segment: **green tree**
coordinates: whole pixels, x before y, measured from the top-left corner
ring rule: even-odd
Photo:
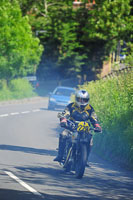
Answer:
[[[42,59],[43,59],[40,66],[41,70],[40,75],[45,67],[45,73],[43,77],[48,77],[47,75],[56,70],[58,72],[63,76],[67,76],[74,75],[81,72],[82,66],[84,63],[83,59],[86,58],[86,54],[81,54],[81,51],[77,51],[81,48],[81,44],[77,41],[77,27],[80,25],[75,20],[76,16],[73,10],[72,5],[73,1],[49,1],[51,0],[43,1],[40,0],[36,5],[34,4],[29,13],[29,16],[31,24],[35,33],[40,38],[41,42],[45,47],[44,53]],[[41,6],[39,9],[39,4]]]
[[[14,1],[6,0],[1,0],[0,3],[0,57],[0,78],[3,78],[9,80],[15,77],[23,76],[28,74],[35,73],[38,63],[39,63],[41,54],[43,49],[41,45],[39,45],[39,39],[32,36],[32,32],[31,27],[29,24],[28,16],[22,17],[21,10],[17,1],[13,0]]]
[[[91,10],[90,13],[91,16],[86,25],[84,28],[85,32],[85,38],[89,38],[93,41],[100,41],[98,40],[104,41],[104,45],[105,53],[106,54],[108,55],[111,51],[115,50],[117,45],[120,40],[123,40],[127,42],[131,40],[132,34],[133,25],[132,23],[133,17],[131,14],[131,9],[130,0],[103,0],[101,3],[101,0],[97,0],[96,2],[95,9]]]
[[[131,4],[131,0],[96,0],[95,6],[89,8],[85,6],[88,0],[82,0],[82,6],[77,9],[73,9],[73,0],[39,0],[37,1],[27,1],[27,9],[31,8],[28,13],[33,31],[40,39],[42,44],[45,48],[43,53],[42,60],[41,64],[38,71],[42,75],[41,71],[46,72],[46,76],[54,71],[60,72],[61,76],[79,75],[88,74],[88,76],[93,74],[97,74],[100,70],[102,66],[102,62],[114,51],[115,51],[120,40],[126,42],[131,42],[132,34],[132,25]],[[22,4],[22,0],[18,0],[21,4]]]

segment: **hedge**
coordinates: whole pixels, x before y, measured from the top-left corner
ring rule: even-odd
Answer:
[[[125,167],[133,169],[133,97],[133,82],[132,84],[133,76],[132,71],[126,72],[120,73],[117,77],[116,75],[112,77],[95,81],[85,83],[83,86],[79,86],[79,88],[85,89],[89,92],[90,96],[90,103],[94,108],[97,114],[99,120],[103,129],[103,135],[97,134],[94,135],[94,145],[93,150],[98,154],[104,158],[114,162],[114,161]]]

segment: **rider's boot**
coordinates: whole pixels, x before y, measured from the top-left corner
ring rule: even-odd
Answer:
[[[66,141],[66,139],[61,136],[59,138],[59,143],[58,154],[56,158],[55,157],[54,161],[61,162],[62,158],[63,158],[64,152]]]

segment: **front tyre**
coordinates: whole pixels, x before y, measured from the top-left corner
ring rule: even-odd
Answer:
[[[77,178],[81,179],[83,176],[85,169],[87,161],[87,145],[85,144],[81,144],[77,157],[76,164],[75,172],[76,174],[76,178]]]
[[[67,152],[67,154],[64,164],[63,169],[64,167],[66,172],[67,172],[71,171],[71,167],[72,163],[71,163],[70,159],[72,152],[72,147],[70,147]]]

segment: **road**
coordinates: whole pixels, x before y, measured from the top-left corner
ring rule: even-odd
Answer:
[[[133,199],[133,173],[122,169],[112,165],[91,154],[90,159],[90,167],[87,167],[83,179],[80,180],[75,178],[74,174],[70,173],[66,174],[58,163],[52,161],[57,154],[56,150],[58,142],[58,128],[59,122],[57,118],[57,111],[51,111],[47,110],[47,99],[37,101],[18,104],[4,105],[0,105],[0,200],[43,200],[41,199],[50,200],[85,200],[89,199],[102,200],[110,199],[117,200],[129,200]]]

